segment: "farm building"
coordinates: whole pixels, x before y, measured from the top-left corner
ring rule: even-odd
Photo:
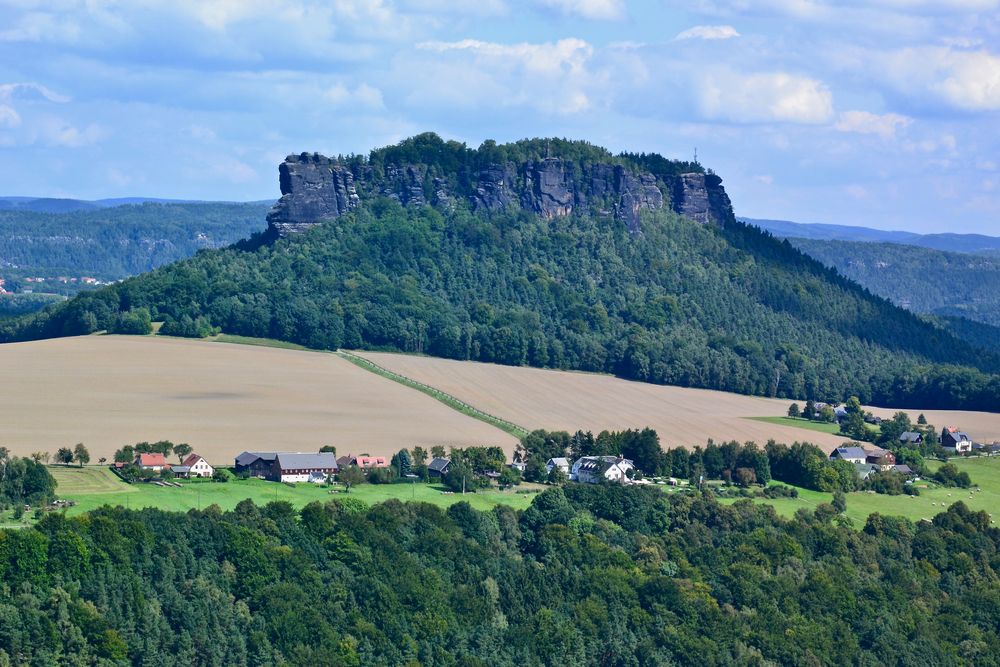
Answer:
[[[972,452],[973,442],[970,436],[966,433],[961,431],[956,427],[945,427],[942,431],[940,443],[942,447],[953,450],[957,453],[967,453]]]
[[[330,452],[310,453],[290,453],[282,452],[277,454],[270,479],[283,482],[323,482],[328,476],[337,472],[338,468],[335,454]]]
[[[449,458],[434,458],[428,466],[428,474],[432,477],[442,477],[447,474],[451,461]]]
[[[555,458],[551,458],[547,461],[546,466],[547,473],[551,474],[551,473],[554,468],[558,468],[569,477],[571,466],[569,459],[564,457],[557,457]]]
[[[277,454],[276,452],[249,452],[245,451],[236,457],[235,462],[235,471],[237,474],[246,473],[251,477],[262,478],[267,478],[270,476]]]

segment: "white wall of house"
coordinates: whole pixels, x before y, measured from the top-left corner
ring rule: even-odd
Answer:
[[[195,477],[211,477],[215,469],[202,458],[198,460],[195,464],[191,466],[190,476]]]

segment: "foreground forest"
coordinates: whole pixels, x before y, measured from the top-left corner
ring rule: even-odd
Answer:
[[[0,532],[0,664],[317,665],[753,665],[1000,664],[999,530],[989,527],[989,517],[958,505],[922,524],[873,515],[861,532],[848,526],[831,505],[780,520],[770,508],[745,502],[726,508],[707,496],[665,495],[655,488],[580,485],[546,491],[522,514],[501,505],[484,514],[461,502],[446,510],[426,504],[392,501],[369,508],[353,500],[308,505],[299,513],[283,502],[260,507],[246,501],[227,514],[212,508],[185,514],[105,508],[74,519],[52,514],[34,528]]]

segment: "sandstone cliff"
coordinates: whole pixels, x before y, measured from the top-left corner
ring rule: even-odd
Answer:
[[[475,211],[496,211],[517,207],[533,212],[546,219],[583,212],[614,216],[632,232],[641,232],[640,212],[665,207],[701,223],[722,225],[734,219],[730,203],[718,176],[701,172],[655,174],[643,167],[643,163],[624,156],[614,158],[605,152],[606,160],[594,161],[571,157],[549,156],[517,161],[493,162],[463,147],[460,155],[472,157],[452,169],[437,163],[392,159],[333,159],[314,153],[291,155],[279,166],[281,197],[267,217],[272,234],[283,236],[299,232],[318,222],[340,216],[368,199],[380,196],[392,197],[405,205],[432,205],[446,209],[462,201]],[[687,166],[683,163],[671,163],[657,156],[658,164]]]

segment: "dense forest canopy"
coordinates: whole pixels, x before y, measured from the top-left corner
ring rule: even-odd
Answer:
[[[574,485],[545,491],[521,514],[503,506],[482,513],[461,502],[445,510],[427,504],[390,502],[369,508],[354,500],[312,504],[297,512],[281,501],[260,507],[246,500],[230,513],[211,508],[186,514],[104,508],[74,519],[52,514],[32,528],[0,533],[0,664],[317,665],[679,665],[751,665],[1000,664],[999,530],[960,503],[920,525],[874,514],[860,532],[828,504],[783,520],[769,507],[742,501],[728,508],[707,495],[664,495],[659,489],[595,485]]]

